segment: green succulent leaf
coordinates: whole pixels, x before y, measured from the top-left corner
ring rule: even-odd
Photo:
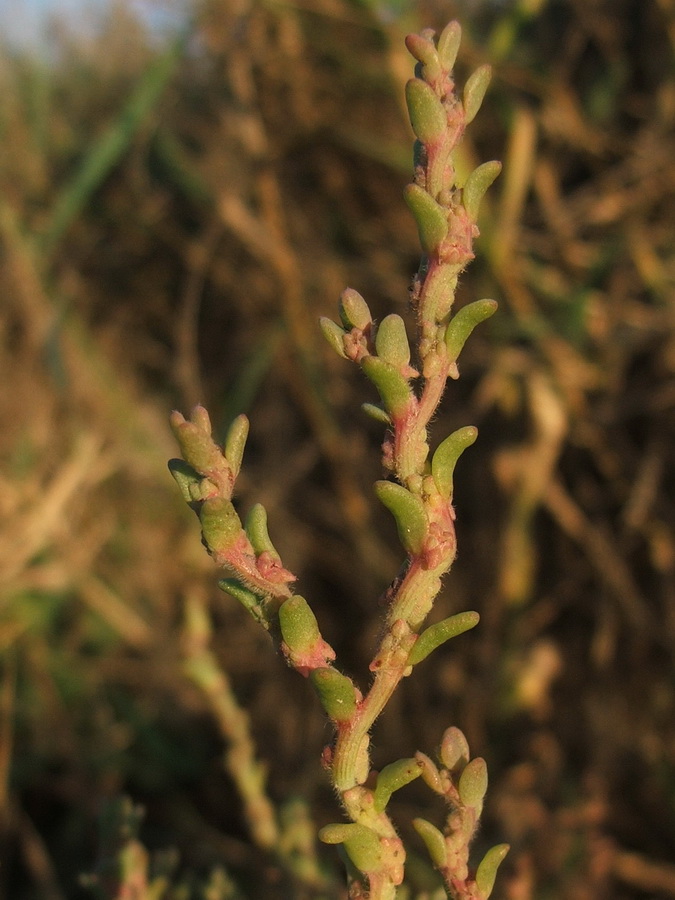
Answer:
[[[440,760],[449,772],[458,773],[468,764],[470,757],[470,749],[466,738],[463,732],[455,726],[451,726],[444,732],[440,750]]]
[[[190,421],[199,429],[208,435],[212,435],[212,427],[210,417],[208,411],[198,403],[193,409],[190,416]]]
[[[438,82],[442,75],[442,71],[440,61],[436,59],[436,61],[421,66],[420,74],[423,80],[431,84]],[[418,71],[415,71],[415,75],[417,75]]]
[[[465,114],[465,123],[468,124],[474,119],[480,108],[489,84],[492,72],[491,66],[486,64],[474,71],[465,84],[463,96],[463,102]]]
[[[422,774],[422,764],[415,758],[399,760],[384,767],[378,775],[374,792],[374,808],[377,813],[384,811],[392,794],[417,778]]]
[[[478,624],[480,617],[477,612],[470,611],[457,614],[428,627],[420,634],[409,655],[408,660],[409,665],[415,665],[422,661],[445,642],[473,628]]]
[[[364,372],[378,390],[384,406],[388,414],[395,418],[403,415],[411,402],[413,398],[412,392],[407,380],[396,368],[386,361],[374,356],[368,356],[362,360],[361,365]]]
[[[378,835],[371,829],[363,825],[355,823],[346,823],[328,825],[319,830],[319,837],[324,843],[333,844],[343,844],[350,859],[356,868],[364,873],[376,871],[380,867],[381,857],[381,847]]]
[[[220,589],[240,602],[243,607],[250,613],[253,618],[267,630],[269,629],[270,625],[261,602],[261,598],[245,587],[237,579],[222,579],[217,582]]]
[[[447,115],[444,107],[440,99],[430,84],[418,78],[413,78],[408,81],[405,89],[406,99],[411,126],[416,137],[425,144],[435,143],[445,132],[447,128]]]
[[[198,495],[203,476],[200,475],[188,464],[183,460],[178,458],[169,460],[168,465],[169,471],[176,482],[185,501],[190,503],[199,498]]]
[[[439,62],[439,56],[433,41],[419,34],[413,33],[406,36],[405,41],[406,46],[413,57],[424,65],[432,65]]]
[[[480,807],[487,791],[488,781],[487,765],[484,759],[480,757],[475,757],[465,766],[459,778],[458,789],[459,795],[463,804],[470,807]]]
[[[391,481],[376,481],[375,486],[376,495],[393,515],[396,522],[399,538],[404,548],[411,554],[419,554],[423,548],[427,533],[428,521],[422,500],[402,486]]]
[[[243,532],[242,523],[232,503],[227,499],[220,497],[215,497],[204,500],[199,513],[204,540],[211,552],[220,552],[228,550],[233,545]]]
[[[249,431],[249,420],[243,413],[235,418],[228,429],[224,446],[226,459],[235,479],[238,475],[240,471],[245,447]]]
[[[326,667],[313,670],[310,675],[311,681],[319,697],[321,703],[328,716],[336,722],[350,721],[356,709],[356,695],[354,685],[350,678],[333,668]]]
[[[283,640],[292,651],[299,654],[310,651],[321,638],[319,627],[315,616],[306,600],[301,595],[295,595],[283,602],[279,609],[279,621]]]
[[[477,222],[480,204],[488,189],[500,174],[503,165],[498,161],[490,161],[480,165],[470,174],[465,183],[462,194],[462,201],[468,215],[472,222]]]
[[[378,326],[375,341],[376,351],[379,357],[400,370],[409,364],[411,352],[404,321],[400,315],[390,314],[385,317]]]
[[[352,823],[334,823],[322,827],[319,832],[319,837],[322,842],[331,845],[338,845],[344,843],[352,833],[355,827],[360,828],[364,826],[358,826]]]
[[[454,432],[440,444],[433,455],[431,467],[433,480],[439,492],[444,499],[451,501],[453,494],[454,470],[459,457],[465,449],[475,442],[478,432],[474,426],[467,426]]]
[[[509,845],[504,843],[494,846],[487,852],[478,866],[475,877],[476,884],[482,900],[488,900],[492,892],[494,885],[498,869],[510,849]]]
[[[174,411],[170,418],[170,424],[180,447],[184,460],[198,472],[204,474],[210,473],[223,465],[222,453],[211,437],[210,432],[191,421],[186,421],[180,413]]]
[[[322,333],[329,344],[342,358],[348,359],[344,349],[344,342],[345,330],[327,317],[320,317],[319,322]]]
[[[458,311],[448,324],[445,336],[445,340],[449,362],[456,362],[467,340],[477,325],[491,317],[495,312],[498,306],[495,300],[484,299],[467,304]]]
[[[347,288],[342,292],[339,303],[339,310],[340,316],[346,329],[357,328],[363,330],[372,322],[372,316],[369,308],[363,297],[355,290],[351,288]]]
[[[447,71],[451,71],[454,67],[459,49],[462,33],[460,24],[456,21],[450,21],[443,30],[438,40],[437,50],[441,65]]]
[[[245,528],[247,535],[256,555],[266,552],[270,553],[276,560],[280,559],[279,555],[274,546],[269,536],[267,524],[268,520],[266,510],[262,504],[255,504],[251,509],[246,519]]]
[[[414,217],[417,225],[420,243],[425,253],[433,253],[440,245],[447,236],[448,230],[447,212],[423,188],[415,184],[410,184],[404,190],[404,198]]]
[[[446,866],[448,857],[446,844],[444,836],[439,829],[423,818],[417,818],[413,820],[413,826],[424,842],[432,862],[436,868],[441,869]]]
[[[444,791],[443,783],[437,766],[428,756],[420,751],[416,752],[416,758],[420,764],[422,769],[421,776],[423,781],[435,792],[442,795]]]
[[[370,403],[365,403],[360,407],[365,413],[375,420],[386,425],[391,425],[392,421],[388,413],[380,406]]]

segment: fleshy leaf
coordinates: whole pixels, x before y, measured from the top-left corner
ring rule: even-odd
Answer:
[[[450,21],[443,30],[439,36],[437,50],[441,64],[446,71],[451,71],[455,64],[461,40],[462,33],[460,24],[456,21]]]
[[[210,417],[208,411],[198,403],[193,409],[190,416],[190,419],[193,424],[208,435],[212,435],[212,427]]]
[[[357,328],[363,330],[372,322],[372,316],[369,308],[363,297],[355,290],[351,288],[347,288],[342,292],[339,303],[339,308],[340,316],[346,329]]]
[[[218,583],[219,588],[240,602],[256,621],[263,625],[265,629],[269,629],[269,622],[264,612],[260,597],[255,594],[246,588],[238,581],[234,579],[220,579]]]
[[[480,617],[477,612],[470,611],[457,614],[430,626],[420,634],[409,655],[408,660],[409,665],[415,665],[423,660],[432,652],[447,641],[469,630],[478,624]]]
[[[378,357],[368,356],[363,359],[361,363],[362,368],[367,377],[371,380],[377,389],[387,412],[394,417],[398,417],[404,414],[413,396],[407,380],[395,367]]]
[[[510,848],[509,845],[504,843],[492,847],[487,852],[478,866],[475,877],[476,884],[482,900],[488,900],[492,892],[494,885],[498,868],[506,856]]]
[[[400,370],[410,363],[410,347],[404,322],[400,315],[390,314],[385,317],[378,326],[375,341],[376,351],[379,357]]]
[[[498,307],[495,300],[484,299],[470,303],[461,308],[450,321],[447,327],[445,339],[449,362],[456,362],[468,338],[476,326],[492,316]]]
[[[432,87],[425,81],[415,77],[407,82],[405,90],[410,122],[414,133],[419,140],[426,144],[434,143],[443,136],[447,128],[447,114],[440,99]]]
[[[204,500],[199,513],[204,540],[211,552],[220,552],[229,549],[236,541],[243,532],[242,523],[232,503],[227,499],[220,497],[215,497]]]
[[[477,807],[481,806],[487,790],[488,780],[487,764],[483,758],[477,756],[465,766],[459,778],[458,789],[459,795],[463,804],[470,807]]]
[[[333,844],[343,844],[350,859],[356,868],[365,873],[376,871],[380,867],[381,857],[381,849],[379,837],[373,830],[363,825],[355,823],[326,825],[319,832],[319,837],[324,843]]]
[[[462,197],[463,206],[472,222],[477,221],[480,204],[486,192],[501,172],[502,166],[499,161],[490,161],[480,165],[469,175],[463,188]]]
[[[348,721],[354,714],[356,707],[356,695],[353,683],[349,678],[333,668],[316,668],[311,674],[310,678],[325,711],[330,718],[337,722]]]
[[[306,600],[301,595],[295,595],[283,602],[279,609],[279,621],[283,640],[293,653],[301,654],[309,651],[321,640],[321,636],[316,618]]]
[[[380,406],[370,403],[365,403],[360,407],[367,415],[379,422],[386,425],[391,425],[391,418],[387,412]]]
[[[263,504],[255,504],[251,509],[246,519],[245,525],[245,529],[250,542],[256,554],[259,555],[264,552],[268,552],[274,559],[279,560],[280,558],[269,536],[267,525],[267,514]]]
[[[466,738],[463,732],[457,727],[451,725],[445,732],[443,736],[440,751],[440,756],[442,764],[451,772],[456,773],[460,771],[468,764],[470,757],[470,749]]]
[[[395,518],[399,537],[404,548],[413,555],[421,552],[427,534],[428,522],[427,517],[422,500],[401,485],[388,481],[376,481],[375,486],[375,492],[382,503],[388,508]]]
[[[476,69],[468,79],[464,87],[463,100],[465,115],[465,123],[468,124],[474,119],[480,108],[489,84],[492,72],[491,66],[486,64]]]
[[[321,330],[327,341],[336,352],[342,357],[348,359],[344,349],[344,340],[345,330],[327,317],[320,317],[319,322]]]
[[[223,465],[222,453],[211,437],[210,432],[191,421],[186,421],[180,412],[174,411],[170,418],[170,425],[178,442],[184,459],[190,465],[198,472],[205,474],[214,470]],[[201,418],[193,413],[193,418]]]
[[[413,57],[424,65],[432,65],[439,62],[439,56],[436,47],[432,41],[420,34],[413,33],[406,36],[405,41],[406,47]]]
[[[235,418],[228,429],[224,448],[227,461],[235,479],[238,475],[240,471],[246,442],[249,430],[249,420],[243,413]]]
[[[393,792],[398,790],[417,778],[422,774],[422,764],[415,758],[399,760],[384,767],[378,774],[374,794],[374,808],[377,813],[382,812],[386,807]]]
[[[444,788],[438,768],[432,760],[425,754],[417,750],[416,757],[422,768],[421,776],[423,781],[435,792],[439,794],[444,794]]]
[[[434,866],[440,869],[446,866],[447,862],[447,849],[444,836],[436,827],[426,820],[422,818],[417,818],[413,820],[413,826],[424,842],[432,862]]]
[[[177,484],[185,501],[190,503],[198,499],[199,487],[203,479],[191,466],[181,459],[171,459],[168,463],[168,467],[170,472]]]
[[[319,832],[319,837],[322,842],[332,845],[336,845],[344,843],[352,833],[354,828],[363,828],[353,823],[334,823],[322,827]]]
[[[447,213],[423,188],[416,184],[409,184],[404,190],[404,198],[414,217],[417,225],[420,243],[425,253],[431,253],[435,251],[446,237],[448,232]]]
[[[439,445],[432,457],[432,474],[434,482],[441,496],[450,501],[453,495],[453,487],[454,471],[458,458],[466,448],[475,442],[478,432],[474,426],[467,426],[452,433]]]

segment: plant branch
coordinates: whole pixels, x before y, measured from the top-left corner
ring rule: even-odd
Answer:
[[[198,406],[189,420],[174,412],[171,422],[184,457],[169,464],[184,496],[200,518],[204,543],[215,562],[231,576],[220,582],[270,634],[289,665],[311,681],[335,729],[335,743],[324,751],[324,760],[349,821],[325,826],[319,834],[324,843],[343,845],[349,860],[349,897],[392,900],[404,877],[405,850],[386,808],[392,793],[421,775],[431,789],[445,797],[451,809],[443,832],[421,819],[416,824],[453,900],[487,900],[505,847],[491,848],[474,873],[468,868],[469,845],[478,821],[488,781],[484,760],[470,759],[465,737],[456,729],[448,729],[443,740],[440,769],[424,753],[389,764],[379,773],[370,770],[370,730],[402,679],[435,648],[478,623],[477,613],[461,613],[421,630],[456,554],[455,515],[452,504],[454,469],[460,454],[476,439],[476,429],[468,426],[444,438],[430,458],[427,429],[441,401],[449,377],[458,378],[457,359],[473,328],[496,311],[492,300],[475,301],[451,316],[458,276],[472,258],[479,202],[501,168],[495,161],[481,165],[461,184],[457,183],[452,154],[467,125],[478,111],[491,74],[486,66],[470,75],[460,99],[452,75],[461,35],[459,25],[452,21],[437,38],[429,31],[407,36],[406,45],[417,62],[414,78],[406,84],[406,99],[415,141],[414,182],[406,187],[405,198],[417,224],[423,255],[410,298],[417,317],[414,368],[405,322],[394,313],[375,324],[365,299],[352,288],[342,292],[339,309],[341,324],[322,318],[321,331],[338,354],[357,363],[379,391],[381,405],[366,404],[364,409],[387,426],[382,460],[387,478],[375,483],[376,495],[392,514],[407,558],[385,595],[388,606],[383,635],[369,668],[374,676],[365,697],[350,678],[334,667],[335,651],[323,638],[314,614],[304,598],[293,593],[294,575],[285,568],[268,534],[266,511],[257,504],[243,524],[231,501],[249,426],[244,416],[234,420],[222,449],[213,441],[208,413]],[[271,830],[264,841],[275,840]]]

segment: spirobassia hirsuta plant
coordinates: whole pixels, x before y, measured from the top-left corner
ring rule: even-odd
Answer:
[[[458,378],[458,358],[473,329],[496,311],[494,300],[476,300],[453,312],[458,277],[472,258],[480,200],[501,169],[499,162],[485,162],[459,183],[453,153],[480,107],[491,76],[488,65],[476,69],[459,94],[452,75],[462,33],[457,22],[450,22],[437,38],[431,30],[407,36],[406,46],[416,61],[415,72],[404,88],[414,138],[414,178],[405,190],[405,200],[417,224],[423,256],[410,293],[416,333],[411,345],[404,318],[393,312],[376,324],[364,297],[348,287],[339,300],[339,323],[323,317],[319,325],[329,344],[341,357],[358,365],[377,391],[379,403],[364,403],[364,411],[383,424],[383,479],[375,483],[375,495],[393,516],[406,559],[387,592],[388,604],[379,643],[370,665],[371,682],[364,692],[340,669],[334,650],[324,638],[309,602],[295,591],[296,576],[287,569],[270,538],[265,508],[255,504],[243,522],[233,500],[248,431],[247,417],[239,416],[230,427],[223,447],[213,440],[208,412],[199,405],[187,420],[176,411],[170,420],[183,457],[169,465],[184,497],[199,517],[204,545],[218,567],[225,571],[219,586],[238,600],[268,633],[289,665],[310,680],[333,729],[333,740],[322,756],[345,815],[344,821],[323,827],[318,835],[327,844],[343,845],[350,897],[391,900],[404,879],[406,851],[387,808],[393,793],[419,777],[448,803],[447,817],[440,827],[420,817],[413,822],[442,878],[447,896],[456,900],[488,900],[507,845],[495,845],[474,868],[469,861],[469,847],[479,822],[488,780],[485,760],[471,757],[464,733],[452,726],[443,735],[437,762],[421,752],[372,771],[370,757],[371,728],[403,678],[441,645],[478,624],[479,615],[468,610],[426,627],[425,622],[457,553],[453,501],[454,470],[460,454],[477,439],[476,428],[464,427],[440,440],[431,452],[429,426],[450,379]]]

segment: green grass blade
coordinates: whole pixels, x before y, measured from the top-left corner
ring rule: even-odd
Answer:
[[[70,182],[62,190],[56,200],[48,229],[42,238],[42,250],[48,254],[53,252],[69,227],[76,219],[132,142],[134,137],[161,96],[182,55],[185,42],[182,37],[174,43],[166,53],[159,57],[143,76],[119,116],[93,145]]]

